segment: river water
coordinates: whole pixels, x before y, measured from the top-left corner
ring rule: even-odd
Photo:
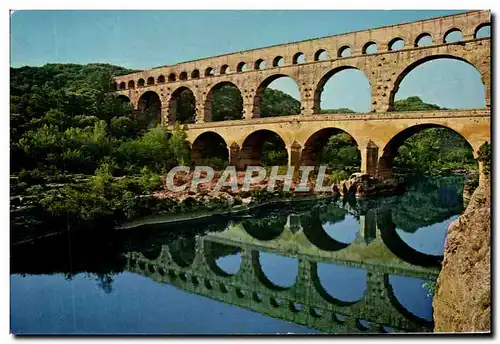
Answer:
[[[70,233],[11,247],[11,331],[15,334],[271,334],[423,332],[432,331],[432,288],[439,272],[447,227],[463,210],[462,198],[463,182],[461,178],[414,180],[403,195],[361,201],[334,199],[315,201],[296,201],[290,204],[266,206],[247,214],[174,224],[150,225],[121,231],[98,230],[92,233]]]

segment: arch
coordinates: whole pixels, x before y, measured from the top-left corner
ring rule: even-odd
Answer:
[[[296,259],[276,254],[269,253],[252,250],[251,255],[251,261],[254,272],[261,284],[270,290],[277,291],[281,291],[286,290],[292,287],[295,283],[298,276],[298,260]],[[289,280],[294,281],[290,284],[286,285],[276,283],[271,280],[268,275],[269,271],[266,274],[264,266],[268,264],[262,264],[262,257],[266,260],[274,260],[278,259],[287,265],[292,262],[295,262],[297,267],[296,272],[294,277]],[[286,269],[282,266],[281,268],[272,270],[281,273],[287,273],[291,269],[285,265]],[[283,276],[274,276],[279,278]],[[273,265],[276,266],[275,261]]]
[[[196,165],[202,165],[207,164],[216,169],[219,166],[211,166],[214,163],[219,163],[219,161],[213,161],[213,159],[220,160],[221,165],[223,163],[227,164],[229,160],[229,153],[227,144],[223,137],[212,131],[208,131],[198,135],[191,145],[192,158]]]
[[[263,59],[259,59],[255,62],[254,67],[254,69],[257,70],[261,70],[265,69],[265,61]]]
[[[365,44],[362,49],[362,54],[373,54],[377,52],[377,46],[376,42],[372,41],[370,41]]]
[[[196,256],[196,245],[194,237],[183,237],[173,241],[168,244],[169,251],[173,261],[178,267],[185,268],[191,266]]]
[[[215,75],[215,72],[213,68],[211,67],[207,67],[209,68],[206,68],[204,75],[206,77],[210,77]]]
[[[238,73],[241,72],[247,71],[248,69],[247,63],[242,61],[243,62],[240,62],[237,66],[236,70]]]
[[[182,124],[187,123],[194,123],[196,120],[196,100],[194,94],[191,89],[185,86],[181,86],[176,89],[171,95],[169,101],[169,123],[173,123],[178,122]]]
[[[119,88],[120,86],[120,90],[124,90],[126,89],[126,85],[125,82],[121,82]],[[115,87],[116,90],[116,82],[114,87]]]
[[[155,82],[154,77],[148,77],[147,80],[147,85],[154,85]]]
[[[417,36],[414,43],[414,47],[418,47],[429,46],[433,44],[432,41],[432,37],[429,33],[425,32]],[[430,42],[429,44],[429,40],[430,38]]]
[[[343,307],[352,305],[357,303],[363,300],[367,287],[367,274],[366,270],[357,268],[353,268],[341,266],[333,263],[321,263],[315,262],[311,264],[311,280],[315,289],[322,298],[326,301],[332,304]],[[342,300],[339,298],[332,295],[327,289],[322,281],[319,270],[322,270],[323,267],[329,267],[331,268],[352,271],[356,274],[361,275],[358,271],[360,270],[364,271],[365,279],[364,288],[361,297],[354,300]],[[332,273],[333,277],[339,276],[343,276],[343,274],[333,274]]]
[[[188,79],[188,76],[186,71],[182,71],[184,72],[181,72],[179,76],[179,80],[184,81]]]
[[[298,52],[293,56],[292,60],[292,64],[297,64],[304,63],[305,61],[305,56],[302,52]]]
[[[328,60],[328,53],[327,51],[323,49],[320,49],[316,51],[314,55],[314,61]]]
[[[301,157],[301,164],[308,166],[331,165],[337,168],[342,165],[342,170],[347,170],[351,173],[360,170],[361,164],[361,156],[358,144],[352,135],[345,131],[338,128],[331,127],[321,129],[312,134],[307,140],[304,145]],[[339,157],[340,149],[345,153],[345,156]],[[329,141],[335,140],[335,143]]]
[[[284,58],[281,56],[277,56],[273,59],[272,66],[275,67],[280,67],[284,66]]]
[[[400,37],[395,37],[397,38],[393,38],[388,44],[388,50],[391,51],[395,51],[404,49],[404,40]]]
[[[145,80],[141,78],[142,79],[139,79],[137,84],[139,88],[140,87],[144,87],[145,85]]]
[[[239,271],[241,264],[241,247],[233,246],[211,241],[205,240],[203,244],[204,248],[206,262],[210,269],[217,275],[223,277],[229,277],[235,274]],[[238,264],[235,264],[237,260]]]
[[[384,286],[387,291],[388,297],[393,307],[402,315],[407,319],[415,323],[425,327],[431,327],[433,322],[429,320],[422,318],[414,314],[401,304],[396,295],[393,287],[390,281],[390,276],[386,274],[384,277]]]
[[[437,55],[432,55],[424,57],[412,63],[406,67],[403,71],[399,73],[394,82],[394,86],[390,93],[389,98],[389,111],[394,111],[394,102],[395,96],[402,82],[406,76],[416,68],[421,65],[427,62],[439,59],[449,59],[461,61],[466,63],[473,67],[477,70],[477,69],[472,63],[465,59],[461,57],[448,54],[439,54]],[[483,90],[486,92],[484,88],[484,82],[483,85]]]
[[[445,33],[443,36],[443,43],[452,43],[456,42],[464,40],[463,39],[463,34],[461,30],[457,28],[452,28],[445,32]]]
[[[153,127],[157,125],[155,124],[161,123],[161,100],[159,96],[156,92],[152,91],[148,91],[143,93],[140,97],[138,101],[138,110],[143,113],[141,114],[146,117],[148,123],[148,127]]]
[[[345,71],[350,70],[355,70],[361,72],[364,77],[364,81],[366,86],[366,101],[365,108],[362,109],[360,108],[363,112],[369,112],[371,105],[371,87],[370,82],[368,78],[364,72],[353,66],[342,66],[333,69],[324,74],[316,86],[314,97],[314,113],[316,114],[321,113],[321,100],[323,91],[325,86],[330,79],[336,75]],[[360,104],[359,99],[359,94],[362,90],[357,83],[354,93],[351,94],[351,98],[356,95],[356,104]],[[340,108],[335,112],[356,112],[352,109]],[[353,81],[351,77],[347,82]],[[344,88],[344,93],[348,90]]]
[[[424,123],[411,126],[400,131],[389,140],[384,147],[379,159],[378,170],[377,172],[380,178],[388,178],[392,177],[393,160],[397,156],[399,147],[408,139],[412,136],[426,129],[435,128],[445,128],[460,136],[466,143],[472,152],[473,152],[472,144],[461,134],[450,127],[439,124],[431,123]]]
[[[200,77],[200,73],[198,69],[194,69],[191,73],[191,79],[199,79]]]
[[[223,81],[214,85],[207,94],[204,106],[204,122],[213,121],[217,121],[241,119],[243,118],[243,100],[240,89],[233,83],[228,81]],[[231,97],[238,102],[229,104],[230,108],[218,106],[213,106],[220,97],[224,97],[225,92],[227,94],[231,93]]]
[[[483,23],[477,26],[474,32],[474,38],[476,39],[488,37],[491,37],[491,23],[487,22],[488,23]]]
[[[220,69],[220,73],[221,75],[228,74],[230,71],[229,66],[225,64],[226,65],[223,65]]]
[[[264,92],[269,85],[275,81],[281,78],[288,78],[294,81],[298,91],[298,95],[300,96],[300,91],[299,86],[295,79],[290,76],[286,74],[275,74],[268,77],[263,81],[262,81],[258,87],[254,98],[253,117],[267,117],[275,115],[274,113],[270,114],[263,113],[264,107],[263,109],[262,100]],[[300,106],[296,111],[296,113],[291,113],[287,115],[297,114],[300,113]],[[301,102],[301,99],[298,100]],[[281,113],[278,115],[282,115]]]
[[[135,84],[134,80],[130,80],[128,83],[128,88],[130,89],[135,88]]]
[[[347,57],[351,56],[351,51],[350,46],[346,45],[344,46],[342,46],[338,51],[337,57],[341,58],[343,57]]]
[[[174,73],[170,73],[168,76],[168,82],[175,82],[176,80],[176,74]]]
[[[165,83],[165,77],[164,75],[160,75],[157,79],[157,83]]]
[[[288,154],[285,142],[276,132],[265,129],[261,129],[253,132],[247,136],[243,142],[240,154],[240,161],[241,167],[245,168],[248,166],[260,166],[269,164],[272,165],[286,165],[288,161]],[[276,152],[281,152],[281,154],[274,158],[267,155],[268,149],[271,149]]]
[[[130,98],[124,95],[119,95],[115,98],[122,101],[126,103],[130,103]]]

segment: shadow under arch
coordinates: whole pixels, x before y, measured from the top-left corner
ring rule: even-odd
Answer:
[[[140,251],[144,257],[152,261],[157,260],[160,256],[162,252],[162,245],[154,244],[150,247],[146,249]]]
[[[314,91],[314,114],[319,114],[321,111],[321,96],[325,86],[328,81],[336,74],[343,71],[348,70],[356,70],[362,73],[370,86],[370,88],[372,87],[368,77],[364,71],[354,66],[346,65],[344,66],[340,66],[332,69],[325,73],[321,78],[319,82],[318,82]]]
[[[281,291],[286,290],[291,288],[295,285],[298,274],[298,270],[297,272],[294,284],[288,287],[281,286],[274,283],[270,280],[264,272],[261,265],[260,260],[260,252],[252,249],[251,254],[251,261],[252,267],[256,276],[260,283],[268,289],[274,291]]]
[[[284,231],[287,220],[287,216],[280,216],[276,217],[253,218],[248,220],[241,221],[241,225],[243,228],[251,237],[260,241],[270,241],[275,239],[279,237]]]
[[[176,240],[168,244],[169,251],[174,263],[181,267],[185,268],[190,266],[194,261],[196,254],[196,245],[194,237],[184,237]]]
[[[378,210],[376,218],[378,228],[379,228],[382,240],[388,249],[399,258],[413,265],[428,267],[437,267],[441,265],[442,257],[444,256],[438,256],[426,254],[418,251],[409,245],[400,237],[396,231],[396,226],[392,219],[392,213],[390,209]]]
[[[205,240],[203,244],[205,256],[205,260],[212,272],[219,276],[224,277],[228,277],[232,276],[237,273],[241,267],[241,258],[240,261],[240,265],[238,269],[235,273],[229,273],[221,268],[217,263],[217,259],[227,255],[232,255],[241,252],[241,247],[233,246]]]
[[[338,251],[344,249],[350,245],[350,243],[346,244],[335,239],[328,235],[328,233],[324,230],[322,220],[321,221],[319,210],[315,209],[309,214],[301,217],[301,221],[303,232],[306,237],[313,245],[322,250],[327,251]],[[336,223],[342,221],[344,218],[345,214],[344,212],[343,216],[337,218],[329,219],[329,222]]]
[[[224,138],[219,134],[215,132],[211,131],[206,131],[197,136],[193,141],[191,145],[192,158],[195,163],[198,163],[204,159],[211,158],[220,158],[222,161],[227,162],[229,161],[229,152],[227,144]]]
[[[311,277],[313,285],[315,289],[322,298],[326,301],[332,304],[343,307],[350,306],[359,302],[363,300],[363,298],[359,300],[355,301],[343,301],[334,297],[328,293],[321,283],[321,280],[318,273],[318,266],[317,262],[311,262]],[[366,294],[366,289],[365,292]]]
[[[396,77],[393,88],[389,95],[389,111],[394,111],[394,100],[395,96],[399,89],[401,83],[406,76],[416,68],[421,65],[425,64],[427,62],[440,59],[449,59],[464,62],[471,66],[480,74],[480,72],[476,66],[465,58],[449,54],[437,54],[424,57],[414,62],[409,65]],[[483,86],[483,91],[485,95],[486,93],[484,82],[481,77],[481,79]]]
[[[253,112],[253,117],[261,117],[262,111],[262,97],[265,89],[273,82],[281,78],[288,78],[294,81],[298,89],[300,90],[299,86],[296,80],[292,76],[287,74],[280,73],[278,74],[274,74],[269,76],[261,82],[256,91],[254,99],[253,109],[254,113]],[[302,105],[302,99],[299,99],[299,101]]]
[[[125,103],[130,103],[130,98],[128,96],[122,95],[118,95],[116,98],[116,99],[121,101]]]
[[[214,100],[214,98],[218,91],[226,87],[234,88],[237,92],[236,99],[237,103],[231,114],[233,118],[230,119],[243,119],[243,102],[242,93],[240,89],[237,85],[232,82],[228,81],[221,81],[210,88],[206,95],[204,107],[204,122],[215,121],[220,121],[225,119],[219,118],[214,118],[212,111],[212,107]]]
[[[184,86],[180,86],[172,92],[169,101],[168,105],[169,109],[169,123],[173,123],[178,122],[182,124],[187,123],[194,123],[196,120],[196,98],[192,90],[188,87]]]
[[[413,322],[422,326],[428,327],[432,325],[434,321],[430,321],[417,316],[405,308],[399,301],[394,292],[394,290],[389,280],[389,275],[385,273],[384,278],[384,286],[387,291],[387,294],[391,304],[397,311],[407,319]]]
[[[154,126],[159,123],[161,123],[161,110],[162,104],[160,96],[156,92],[152,91],[147,91],[142,94],[139,98],[137,106],[137,109],[142,112],[147,114],[148,119],[149,123],[149,126]]]

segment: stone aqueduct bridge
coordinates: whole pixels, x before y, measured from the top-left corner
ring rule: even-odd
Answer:
[[[490,140],[491,69],[490,55],[491,38],[476,38],[479,29],[490,24],[490,11],[473,11],[466,13],[348,33],[207,58],[115,77],[116,95],[130,101],[137,110],[148,107],[153,95],[161,104],[161,123],[172,126],[175,122],[177,95],[189,88],[195,97],[196,123],[184,125],[195,157],[200,155],[206,142],[221,137],[228,148],[230,164],[241,167],[260,163],[260,148],[270,130],[275,132],[283,139],[288,151],[289,165],[309,164],[316,160],[313,147],[320,146],[336,128],[347,132],[356,140],[362,156],[362,172],[385,177],[390,175],[392,159],[399,145],[408,137],[422,129],[439,126],[449,128],[460,134],[469,142],[475,154],[482,143]],[[392,112],[395,95],[404,77],[421,63],[440,58],[451,58],[469,63],[480,73],[485,93],[486,109],[418,112],[400,114]],[[353,68],[362,71],[369,80],[371,89],[371,112],[364,114],[319,114],[321,93],[327,80],[337,72]],[[272,118],[260,118],[261,97],[264,89],[273,81],[282,76],[289,76],[298,84],[301,98],[301,115]],[[214,90],[230,83],[241,91],[243,102],[243,120],[212,122],[211,107]],[[462,32],[462,42],[446,43],[446,35],[456,31]],[[421,37],[431,37],[433,45],[417,46]],[[378,52],[369,55],[366,48],[375,42]],[[404,47],[399,50],[393,49],[393,42],[404,40]],[[328,52],[328,60],[320,60],[319,56]],[[297,58],[303,55],[306,61],[299,63]]]
[[[394,254],[387,247],[375,220],[376,214],[370,210],[360,216],[360,231],[352,243],[329,250],[317,247],[310,239],[310,231],[321,231],[305,218],[297,215],[290,215],[280,234],[273,238],[258,239],[249,234],[249,229],[240,223],[228,226],[226,230],[192,238],[184,238],[161,246],[161,251],[152,256],[137,252],[127,252],[127,270],[141,274],[159,282],[173,285],[180,289],[281,319],[311,327],[326,332],[361,332],[367,329],[361,325],[360,319],[371,322],[371,331],[382,331],[385,325],[397,330],[418,331],[428,327],[432,324],[413,315],[398,302],[389,280],[389,275],[405,276],[427,280],[437,278],[438,271],[436,267],[422,267],[411,265]],[[363,299],[356,302],[341,301],[330,295],[322,286],[317,267],[321,262],[365,269],[367,273],[366,289]],[[295,284],[288,288],[276,285],[266,277],[259,260],[259,252],[267,252],[298,259],[298,270]],[[229,274],[217,266],[216,259],[226,254],[232,254],[241,252],[241,264],[236,274]]]

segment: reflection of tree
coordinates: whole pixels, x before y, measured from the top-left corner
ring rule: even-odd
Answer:
[[[346,210],[343,209],[333,204],[328,204],[327,206],[318,211],[319,220],[323,223],[327,222],[332,224],[340,222],[344,220],[345,220]]]
[[[195,258],[195,241],[194,237],[186,237],[184,238],[182,237],[168,244],[169,250],[173,260],[178,265],[182,267],[186,267],[190,266],[193,262]]]
[[[272,216],[268,216],[261,218],[253,218],[246,220],[242,221],[241,223],[246,232],[256,239],[265,241],[274,239],[278,237],[284,229],[287,222],[287,216],[278,216],[274,215]]]
[[[229,255],[233,255],[238,253],[241,252],[241,248],[236,246],[227,245],[216,242],[211,242],[205,241],[204,244],[205,254],[210,255],[211,258],[215,260]]]
[[[414,232],[420,228],[444,221],[454,215],[462,213],[463,207],[462,197],[463,189],[462,179],[459,177],[449,177],[437,179],[423,179],[410,185],[404,195],[397,197],[396,201],[391,204],[392,214],[392,218],[397,227],[407,232]]]
[[[111,293],[113,290],[112,286],[113,280],[113,276],[114,275],[105,273],[106,274],[98,274],[97,273],[96,278],[98,282],[97,285],[107,294]]]

